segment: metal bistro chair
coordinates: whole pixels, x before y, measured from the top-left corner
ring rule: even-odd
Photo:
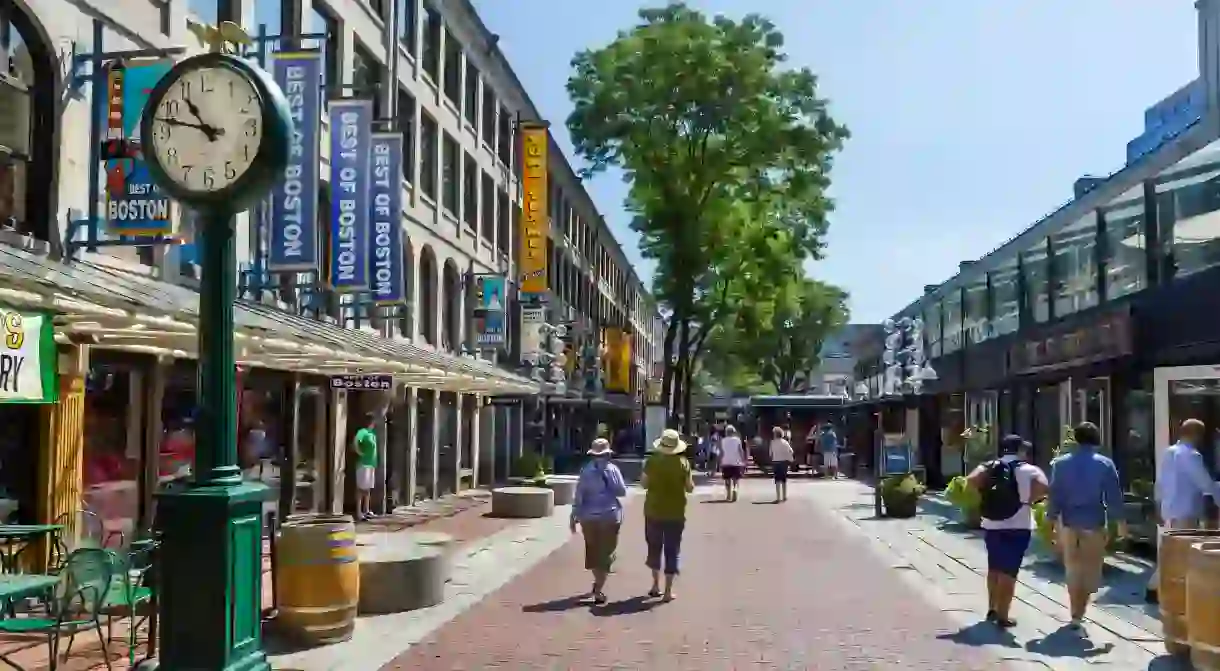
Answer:
[[[77,549],[97,549],[109,547],[123,547],[125,540],[122,531],[111,530],[108,534],[100,517],[93,512],[86,509],[62,514],[55,519],[54,524],[62,528],[54,534],[51,542],[48,569],[49,573],[56,573],[61,570],[68,557]]]
[[[46,634],[50,653],[49,668],[53,671],[58,667],[60,657],[58,653],[59,643],[64,635],[68,634],[68,643],[62,657],[65,661],[69,658],[73,641],[78,632],[91,628],[96,632],[108,670],[113,670],[107,641],[102,630],[101,619],[103,604],[114,574],[114,558],[112,553],[101,549],[86,548],[73,551],[65,561],[52,597],[47,602],[46,616],[41,617],[33,616],[17,617],[0,620],[0,633],[21,634]],[[23,668],[4,657],[0,658],[18,671]]]
[[[113,622],[125,618],[131,619],[127,639],[129,664],[135,667],[136,645],[136,635],[141,622],[150,622],[154,614],[147,609],[142,617],[139,613],[140,608],[150,608],[154,598],[154,588],[150,571],[153,567],[154,555],[158,542],[155,538],[133,542],[126,550],[107,550],[112,553],[115,569],[109,590],[102,605],[102,613],[107,616],[107,640],[113,640]],[[150,630],[150,637],[156,633]]]

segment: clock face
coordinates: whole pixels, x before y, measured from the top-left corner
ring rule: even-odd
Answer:
[[[142,138],[142,143],[162,167],[168,177],[187,191],[198,193],[218,192],[237,182],[251,167],[257,155],[263,136],[263,117],[258,92],[246,75],[226,67],[204,67],[185,72],[171,84],[152,110],[151,138]]]

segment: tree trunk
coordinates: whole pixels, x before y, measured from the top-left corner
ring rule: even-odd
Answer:
[[[689,357],[683,369],[683,432],[687,435],[691,435],[692,419],[692,410],[693,380],[695,368],[695,360]]]
[[[667,326],[663,346],[664,365],[663,374],[662,399],[665,406],[667,426],[671,421],[673,415],[674,401],[673,387],[676,361],[674,355],[674,345],[678,332],[678,321],[676,315],[671,317]]]
[[[690,321],[688,317],[683,316],[680,321],[678,333],[679,348],[677,354],[677,362],[678,380],[681,384],[681,388],[674,393],[672,411],[675,420],[683,408],[683,401],[688,385],[686,384],[687,372],[690,366],[689,337]],[[689,418],[683,417],[680,422],[674,421],[684,428],[688,425]]]

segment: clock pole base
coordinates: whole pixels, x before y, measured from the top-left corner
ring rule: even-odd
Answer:
[[[262,646],[261,623],[263,502],[270,491],[262,482],[240,482],[232,484],[186,485],[157,494],[157,519],[163,540],[156,567],[159,575],[160,633],[159,667],[161,671],[267,671],[271,669]]]

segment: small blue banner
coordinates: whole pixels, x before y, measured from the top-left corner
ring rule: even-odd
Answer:
[[[356,292],[369,290],[370,208],[369,196],[370,176],[371,125],[373,118],[373,104],[371,100],[335,100],[330,103],[329,113],[331,140],[330,167],[331,198],[332,204],[331,213],[329,275],[332,289],[342,292]]]
[[[475,307],[477,345],[489,349],[505,346],[505,296],[506,278],[500,275],[480,275],[476,277],[479,299]]]
[[[170,199],[155,183],[141,154],[127,158],[118,158],[105,161],[107,202],[105,219],[110,233],[122,236],[150,236],[171,234],[173,227],[170,212]],[[139,140],[140,120],[152,90],[174,65],[170,58],[109,63],[107,74],[108,97],[105,136],[105,141]]]
[[[298,271],[317,270],[319,266],[318,202],[322,90],[321,83],[323,61],[321,52],[280,52],[271,55],[274,79],[284,92],[293,120],[293,129],[289,146],[289,158],[282,177],[272,189],[267,267],[271,271]]]
[[[403,274],[404,263],[402,239],[402,183],[403,138],[401,133],[373,133],[372,138],[372,178],[370,190],[371,210],[370,214],[372,233],[370,237],[371,291],[373,300],[378,304],[396,304],[405,302]]]
[[[886,476],[910,473],[912,469],[911,446],[907,441],[902,443],[884,445],[882,451],[882,475]]]

